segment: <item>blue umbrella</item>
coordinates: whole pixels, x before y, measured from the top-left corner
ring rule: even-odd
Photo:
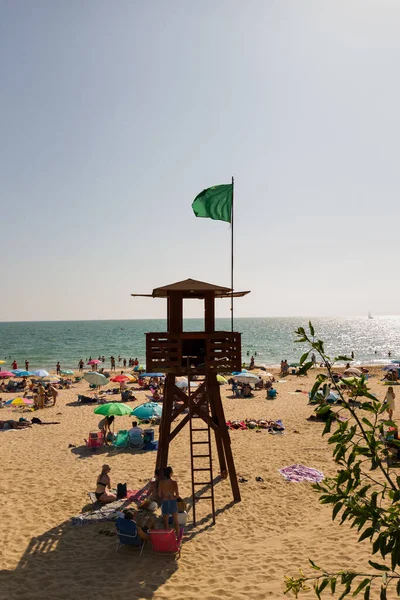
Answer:
[[[400,360],[398,359],[394,359],[396,360],[392,360],[391,363],[396,364],[400,364]]]
[[[18,377],[27,377],[34,376],[34,373],[32,372],[21,369],[11,371]]]
[[[133,410],[131,414],[141,420],[145,420],[150,419],[154,417],[161,417],[162,413],[162,405],[155,402],[147,402],[137,407]]]
[[[387,365],[383,367],[383,370],[386,371],[396,371],[398,367],[396,365],[392,364],[393,365]]]
[[[140,377],[163,377],[166,375],[162,373],[142,373],[141,372]]]

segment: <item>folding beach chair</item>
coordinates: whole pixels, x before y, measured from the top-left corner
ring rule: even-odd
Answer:
[[[118,538],[118,542],[117,553],[122,545],[132,546],[140,551],[140,555],[141,557],[144,548],[145,542],[139,535],[137,527],[135,522],[128,520],[124,518],[118,518],[116,522],[116,527]]]
[[[113,443],[113,448],[117,450],[124,448],[128,448],[129,446],[129,435],[127,430],[121,430],[119,431],[118,431],[117,435]]]
[[[131,448],[142,449],[143,447],[143,437],[141,433],[137,432],[133,434],[135,435],[129,435],[128,433],[128,441],[129,445]]]
[[[160,554],[167,554],[174,555],[178,559],[180,555],[184,530],[185,529],[181,528],[178,538],[176,538],[175,530],[150,530],[149,532],[153,553]]]
[[[102,432],[90,432],[88,438],[89,439],[85,439],[86,447],[91,450],[95,450],[100,447],[104,445],[105,441]]]

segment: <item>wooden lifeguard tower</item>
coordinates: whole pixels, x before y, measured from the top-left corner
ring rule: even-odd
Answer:
[[[215,298],[241,297],[250,292],[233,292],[232,289],[190,279],[154,289],[152,294],[133,294],[131,295],[167,299],[167,333],[146,333],[146,371],[150,373],[162,372],[166,374],[163,409],[160,427],[157,460],[157,467],[162,468],[168,465],[169,445],[186,424],[190,426],[190,448],[192,479],[193,521],[196,525],[196,501],[207,499],[211,501],[213,522],[215,522],[215,514],[211,446],[211,429],[214,433],[221,475],[230,479],[234,501],[238,503],[241,499],[231,447],[229,432],[226,424],[217,375],[241,370],[241,333],[215,330]],[[183,331],[183,299],[204,299],[204,332],[189,332]],[[176,385],[178,377],[187,377],[187,393]],[[174,425],[175,420],[182,415],[185,409],[189,409],[181,421]],[[195,391],[190,391],[194,378],[198,386]]]

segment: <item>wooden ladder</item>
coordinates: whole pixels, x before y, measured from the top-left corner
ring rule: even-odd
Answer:
[[[188,384],[190,441],[191,470],[192,480],[192,499],[193,521],[194,526],[196,526],[196,503],[201,500],[211,500],[212,519],[214,525],[215,523],[215,508],[213,478],[210,422],[211,418],[207,388],[205,388],[205,392],[200,405],[193,401],[190,389],[190,377],[188,373]],[[200,486],[209,486],[210,490],[209,494],[200,496],[196,495]],[[199,416],[199,410],[208,415],[207,423]],[[200,453],[194,452],[198,449]],[[197,466],[205,464],[208,466]]]

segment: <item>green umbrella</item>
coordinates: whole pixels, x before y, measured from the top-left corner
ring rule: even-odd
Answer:
[[[132,408],[127,405],[123,403],[117,402],[112,402],[110,403],[102,404],[94,409],[94,414],[100,414],[106,416],[110,416],[114,415],[117,416],[130,415],[132,412]]]
[[[61,374],[64,375],[72,375],[75,373],[71,370],[67,369],[63,369],[62,371],[61,369]]]
[[[293,362],[289,364],[289,367],[298,367],[299,365],[299,363],[297,362]]]

